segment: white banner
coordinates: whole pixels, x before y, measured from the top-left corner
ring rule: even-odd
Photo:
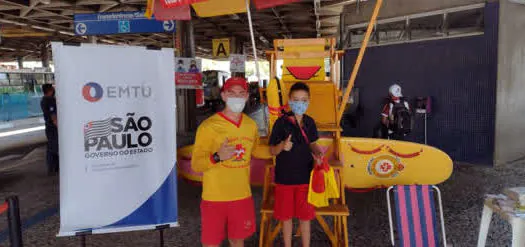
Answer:
[[[230,71],[233,72],[245,73],[245,69],[246,55],[238,54],[230,54],[230,58],[229,56],[230,62]]]
[[[60,219],[61,223],[59,236],[70,236],[80,232],[103,233],[137,230],[155,229],[159,225],[177,226],[176,147],[174,64],[172,49],[148,50],[143,47],[110,46],[86,44],[79,46],[67,46],[60,43],[53,43],[52,48],[56,72],[57,98],[60,154]]]

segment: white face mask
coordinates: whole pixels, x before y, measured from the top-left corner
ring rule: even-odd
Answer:
[[[239,113],[243,111],[244,107],[245,107],[246,99],[242,98],[237,98],[229,97],[227,100],[226,104],[229,109],[233,112],[235,113]]]

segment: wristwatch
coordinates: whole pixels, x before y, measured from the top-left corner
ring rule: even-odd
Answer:
[[[220,156],[219,156],[217,152],[215,152],[212,156],[213,159],[215,163],[217,163],[221,162]]]

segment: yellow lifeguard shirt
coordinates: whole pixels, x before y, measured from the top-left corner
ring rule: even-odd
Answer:
[[[250,179],[250,168],[251,154],[258,142],[258,131],[257,124],[250,118],[243,114],[238,124],[229,119],[221,113],[217,113],[201,123],[198,129],[192,156],[191,166],[194,171],[203,173],[203,188],[202,199],[208,201],[233,201],[247,198],[251,196]],[[213,162],[212,155],[217,152],[226,139],[228,143],[236,148],[235,154],[231,159],[217,163]]]

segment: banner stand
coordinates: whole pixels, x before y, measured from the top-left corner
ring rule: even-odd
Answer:
[[[90,231],[85,231],[83,232],[79,232],[75,234],[77,235],[74,235],[80,237],[81,247],[85,247],[87,246],[86,243],[86,236],[91,235],[92,235],[92,232]]]
[[[179,226],[177,218],[176,173],[176,142],[175,138],[163,138],[167,135],[176,137],[175,129],[176,121],[175,111],[167,110],[163,111],[156,109],[159,102],[165,105],[176,107],[175,96],[173,50],[154,47],[120,47],[103,45],[52,42],[57,81],[72,83],[57,83],[58,108],[60,109],[59,121],[69,128],[68,133],[76,133],[60,140],[63,144],[61,160],[66,164],[75,164],[82,159],[84,166],[66,165],[61,171],[61,184],[70,185],[61,187],[60,193],[61,201],[75,201],[75,203],[61,203],[61,213],[60,224],[59,237],[72,236],[77,238],[81,247],[86,247],[88,235],[147,230],[153,230],[160,246],[165,247],[164,230]],[[111,139],[127,137],[127,145],[120,145],[118,152],[113,150]],[[90,187],[89,193],[85,193],[84,182],[95,181],[104,181]],[[143,177],[144,173],[151,173],[150,179],[137,185],[137,178]],[[86,145],[100,140],[106,140],[102,148]],[[98,73],[109,66],[113,68],[112,72]],[[131,188],[135,193],[117,193]],[[87,114],[75,114],[79,107]],[[73,63],[80,71],[68,69]],[[79,210],[74,206],[80,204],[85,210]],[[113,203],[90,203],[95,200]],[[115,151],[108,157],[106,149]],[[66,174],[73,174],[77,177],[73,179]],[[117,172],[127,176],[114,176]],[[154,166],[145,166],[141,164],[157,164]],[[112,190],[106,190],[107,185],[112,186]],[[83,192],[83,196],[77,196],[79,191]],[[123,59],[130,56],[136,59]],[[174,90],[165,90],[170,87]]]
[[[81,247],[86,247],[86,235],[82,235],[81,238]]]
[[[168,224],[164,225],[161,225],[156,227],[156,230],[159,231],[159,245],[160,247],[164,247],[165,246],[164,243],[164,231],[165,229],[169,229],[170,227],[170,225]]]
[[[165,247],[164,231],[170,228],[170,225],[168,224],[164,225],[161,225],[156,227],[155,231],[158,231],[159,235],[159,246],[161,247]],[[88,235],[92,235],[90,230],[85,232],[80,232],[75,235],[78,237],[80,237],[80,246],[83,247],[87,247],[87,237]]]

